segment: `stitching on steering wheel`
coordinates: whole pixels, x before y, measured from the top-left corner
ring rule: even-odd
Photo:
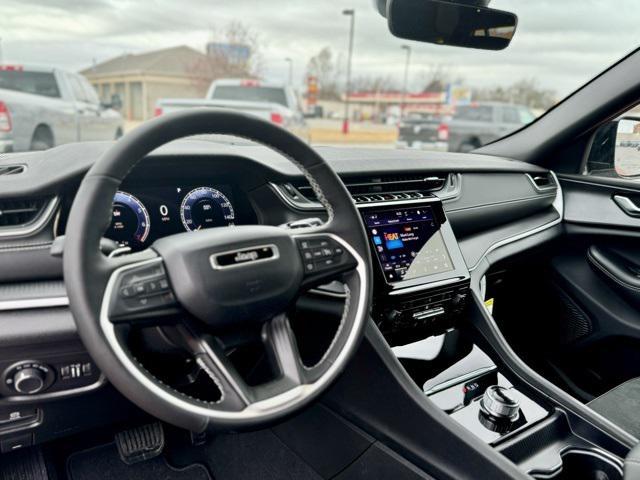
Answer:
[[[345,321],[348,314],[350,310],[351,300],[351,292],[348,285],[344,284],[345,292],[345,303],[339,325],[328,348],[326,350],[322,357],[314,364],[310,366],[302,365],[307,370],[311,370],[319,365],[324,362],[334,346],[344,326]]]

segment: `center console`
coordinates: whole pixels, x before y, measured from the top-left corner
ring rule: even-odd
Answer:
[[[530,389],[516,377],[506,363],[500,368],[474,343],[478,338],[471,327],[474,318],[484,315],[482,303],[473,298],[470,289],[470,274],[440,200],[435,197],[426,197],[419,200],[358,205],[371,248],[376,277],[372,313],[375,323],[409,375],[424,392],[425,397],[466,430],[508,458],[535,478],[621,479],[623,474],[619,445],[583,419],[561,408],[542,392]]]
[[[433,196],[410,202],[383,202],[359,206],[372,251],[376,276],[373,310],[374,320],[390,345],[401,345],[450,330],[455,327],[466,306],[469,290],[469,273],[454,235],[443,209],[442,202],[437,197]]]

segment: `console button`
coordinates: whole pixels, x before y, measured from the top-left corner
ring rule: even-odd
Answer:
[[[29,423],[37,419],[38,414],[36,408],[20,408],[16,407],[16,408],[2,412],[0,412],[0,428],[6,427],[13,424],[18,423]]]

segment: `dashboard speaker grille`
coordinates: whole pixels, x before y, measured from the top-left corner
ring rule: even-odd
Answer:
[[[555,292],[556,298],[560,308],[561,317],[564,321],[559,323],[559,336],[558,341],[563,345],[570,344],[578,340],[591,334],[593,329],[591,320],[574,301],[573,299],[558,286],[556,284]]]

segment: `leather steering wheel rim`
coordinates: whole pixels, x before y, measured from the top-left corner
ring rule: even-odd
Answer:
[[[96,162],[83,179],[72,206],[66,230],[63,261],[65,282],[72,311],[80,337],[92,358],[110,382],[125,396],[144,410],[165,421],[192,431],[202,431],[208,428],[229,429],[256,427],[296,412],[322,393],[342,371],[357,347],[369,315],[372,278],[371,260],[365,231],[351,196],[333,170],[316,151],[288,131],[255,117],[229,111],[210,109],[195,109],[160,117],[147,122],[119,140]],[[113,319],[113,305],[120,301],[116,289],[131,273],[158,266],[165,272],[178,303],[191,293],[177,287],[176,277],[185,273],[184,259],[206,254],[212,259],[221,255],[220,250],[234,245],[233,238],[245,248],[257,248],[258,239],[269,238],[270,263],[243,266],[239,273],[256,271],[256,281],[267,272],[284,272],[285,262],[291,269],[292,286],[272,294],[282,303],[291,299],[291,292],[307,282],[338,275],[345,284],[348,296],[338,332],[319,364],[309,367],[295,363],[295,340],[291,341],[288,320],[281,315],[264,322],[263,330],[278,361],[281,377],[274,383],[252,391],[240,385],[212,341],[186,334],[184,342],[192,348],[196,359],[221,389],[223,399],[225,387],[230,394],[224,403],[207,402],[192,398],[165,385],[145,369],[127,349],[122,339],[122,326]],[[100,240],[110,223],[113,197],[124,178],[137,163],[156,148],[177,139],[200,134],[222,134],[245,138],[275,150],[291,161],[303,172],[328,214],[328,221],[320,227],[288,231],[278,227],[229,227],[232,239],[223,238],[221,229],[179,234],[158,241],[142,252],[109,258],[99,251]],[[342,252],[335,267],[327,273],[302,273],[302,257],[295,257],[308,242],[323,242]],[[188,307],[203,319],[204,303],[200,309]],[[215,275],[202,266],[197,275]],[[262,302],[256,308],[271,304]]]

